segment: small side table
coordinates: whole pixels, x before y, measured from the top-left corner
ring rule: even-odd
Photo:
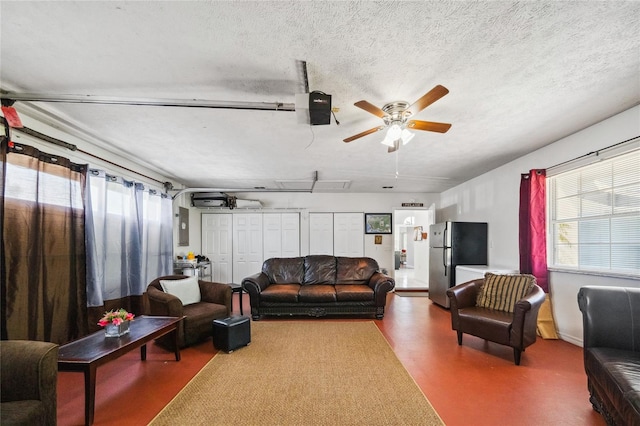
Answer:
[[[232,283],[228,283],[232,290],[231,310],[233,311],[233,293],[238,293],[240,310],[241,315],[243,315],[243,292],[242,287],[240,284]]]

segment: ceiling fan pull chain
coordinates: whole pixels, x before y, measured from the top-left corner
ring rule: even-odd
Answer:
[[[395,179],[398,179],[399,174],[398,167],[398,159],[399,153],[396,149],[395,156],[395,164],[396,170],[395,175]]]

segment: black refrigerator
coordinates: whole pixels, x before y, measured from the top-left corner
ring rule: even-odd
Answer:
[[[476,222],[445,222],[431,225],[428,238],[430,242],[429,253],[429,298],[435,303],[446,308],[450,306],[446,293],[447,289],[454,286],[456,281],[455,274],[457,265],[487,265],[488,241],[488,224]]]

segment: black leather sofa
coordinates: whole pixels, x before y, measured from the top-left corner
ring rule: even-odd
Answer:
[[[242,287],[250,295],[251,311],[254,320],[259,320],[262,315],[305,315],[317,317],[328,315],[374,315],[379,319],[383,319],[387,293],[394,288],[395,283],[392,278],[380,272],[377,262],[373,259],[365,257],[338,257],[323,255],[311,255],[306,257],[286,258],[272,258],[264,261],[261,272],[246,278],[242,281]]]
[[[640,426],[640,288],[585,286],[580,289],[578,295],[578,304],[583,316],[584,336],[583,344],[584,350],[584,365],[588,381],[588,388],[592,405],[595,410],[602,414],[608,425]]]

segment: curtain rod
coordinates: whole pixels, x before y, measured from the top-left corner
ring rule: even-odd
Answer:
[[[584,158],[588,157],[592,155],[599,155],[603,151],[622,145],[626,143],[631,142],[637,139],[640,139],[640,135],[632,138],[619,142],[598,150],[587,153],[583,155],[554,165],[546,168],[547,170],[556,168]]]
[[[166,187],[168,182],[164,182],[134,170],[128,168],[78,148],[77,146],[39,132],[24,126],[23,128],[15,128],[13,129],[41,140],[67,149],[72,151],[76,151],[114,166],[150,180],[157,182]]]

